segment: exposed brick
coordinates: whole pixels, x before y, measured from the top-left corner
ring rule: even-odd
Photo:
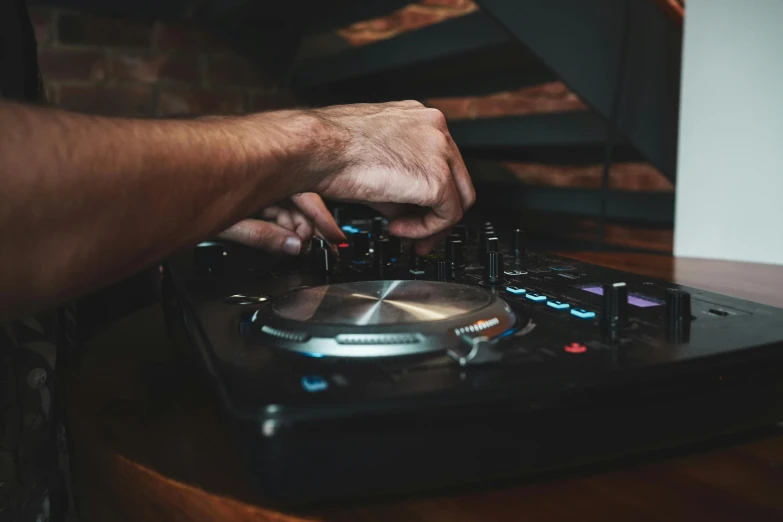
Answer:
[[[504,164],[516,177],[527,184],[566,187],[598,188],[601,184],[603,169],[603,165],[577,166],[568,166],[548,165],[514,162]],[[610,171],[610,188],[619,190],[638,191],[672,191],[673,187],[670,181],[659,171],[650,165],[643,163],[620,163],[613,166]]]
[[[106,79],[107,75],[106,61],[103,53],[98,51],[86,50],[44,49],[39,52],[39,64],[43,78],[47,81],[58,80],[88,80],[96,82],[100,82]]]
[[[58,90],[58,105],[65,108],[88,113],[118,116],[152,116],[151,88],[147,86],[119,87],[115,86],[105,87],[89,86],[59,85]]]
[[[155,32],[154,41],[157,48],[161,50],[172,50],[199,53],[203,52],[218,53],[223,53],[228,51],[227,47],[211,32],[205,28],[193,25],[173,25],[158,23],[155,28]]]
[[[118,47],[146,48],[150,46],[153,26],[151,22],[139,20],[110,18],[68,13],[64,13],[59,16],[58,25],[58,32],[60,43],[66,44],[107,46]]]
[[[297,107],[301,107],[305,105],[304,103],[291,93],[283,92],[278,93],[255,93],[251,94],[249,111],[256,112],[276,110]]]
[[[157,112],[158,116],[171,116],[242,113],[246,111],[245,104],[245,93],[233,91],[229,92],[218,92],[203,90],[191,90],[167,88],[160,91],[158,102]]]
[[[49,43],[51,37],[52,21],[52,16],[51,12],[44,10],[31,8],[29,11],[31,23],[34,31],[37,43],[40,46],[44,46]]]
[[[274,86],[273,78],[249,61],[240,57],[228,55],[210,56],[206,57],[206,80],[210,86],[255,87]]]
[[[555,82],[536,86],[523,88],[512,92],[502,92],[484,96],[472,97],[434,98],[426,100],[427,104],[441,110],[450,119],[466,119],[484,117],[519,115],[582,110],[587,109],[583,102],[560,82]]]
[[[423,6],[448,8],[464,10],[469,9],[473,10],[478,8],[477,4],[471,0],[419,0],[417,3]]]
[[[448,19],[467,14],[478,8],[473,2],[460,2],[454,1],[448,7],[428,5],[411,4],[386,16],[360,22],[339,30],[338,34],[352,44],[357,46],[393,37],[403,32],[419,29]]]
[[[199,85],[201,75],[197,56],[191,55],[186,56],[180,55],[141,53],[123,53],[114,55],[110,58],[112,75],[117,80],[145,83],[154,83],[161,80],[174,81]]]

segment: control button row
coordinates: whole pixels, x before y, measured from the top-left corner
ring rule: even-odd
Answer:
[[[596,312],[580,308],[571,308],[571,304],[554,299],[550,299],[545,295],[533,292],[529,292],[524,288],[513,286],[507,286],[505,289],[507,293],[518,296],[523,295],[528,299],[535,302],[546,302],[547,306],[556,310],[565,310],[570,309],[570,314],[581,319],[592,319],[596,317]]]

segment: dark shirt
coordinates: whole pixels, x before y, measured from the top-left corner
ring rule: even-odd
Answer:
[[[37,47],[33,30],[24,0],[0,0],[0,94],[3,98],[31,102],[40,100],[42,92],[37,60]]]
[[[61,327],[65,310],[40,314],[9,323],[0,323],[0,521],[28,522],[63,520],[68,508],[67,477],[67,456],[64,425],[56,407],[60,402],[55,371]],[[23,0],[0,0],[0,98],[22,102],[35,103],[43,101],[43,90],[37,62],[37,45],[26,5]],[[14,125],[0,118],[0,125]],[[3,193],[0,188],[0,206]]]

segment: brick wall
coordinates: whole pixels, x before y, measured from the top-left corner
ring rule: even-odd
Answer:
[[[239,113],[287,107],[298,103],[295,98],[280,87],[278,80],[237,55],[204,30],[193,26],[101,18],[58,9],[35,8],[31,14],[39,45],[40,64],[50,103],[79,111],[124,116],[181,116],[221,113]],[[474,118],[586,109],[584,104],[560,82],[479,97],[430,99],[427,103],[440,109],[451,119]],[[420,0],[388,16],[358,23],[339,31],[340,36],[354,45],[362,45],[475,11],[478,7],[470,0]],[[577,187],[596,187],[600,185],[601,165],[579,167],[507,162],[506,167],[526,184]],[[612,169],[611,187],[626,190],[673,190],[672,185],[657,171],[647,164],[619,164]],[[611,227],[607,232],[608,242],[671,251],[671,231],[630,229],[626,227]],[[593,224],[587,220],[567,225],[575,236],[589,237]]]
[[[30,12],[39,45],[39,61],[50,104],[85,112],[124,116],[176,116],[239,113],[277,108],[296,103],[291,95],[280,89],[277,79],[265,73],[227,48],[206,31],[195,26],[173,25],[136,20],[102,18],[58,9],[36,8]]]

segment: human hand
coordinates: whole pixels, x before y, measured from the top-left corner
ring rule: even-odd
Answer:
[[[324,165],[314,165],[329,173],[312,189],[330,199],[367,203],[388,217],[390,233],[399,237],[416,239],[416,250],[421,254],[429,252],[475,201],[475,191],[458,149],[448,131],[445,117],[439,110],[427,108],[415,100],[380,104],[361,104],[329,107],[311,111],[330,131],[332,138],[337,137],[338,148],[334,139],[326,140],[331,150],[319,151]]]
[[[347,240],[320,197],[313,193],[298,194],[279,204],[266,207],[260,212],[263,219],[246,219],[241,221],[219,234],[219,238],[275,253],[282,253],[295,256],[301,252],[303,243],[317,234],[330,241],[338,242]]]

